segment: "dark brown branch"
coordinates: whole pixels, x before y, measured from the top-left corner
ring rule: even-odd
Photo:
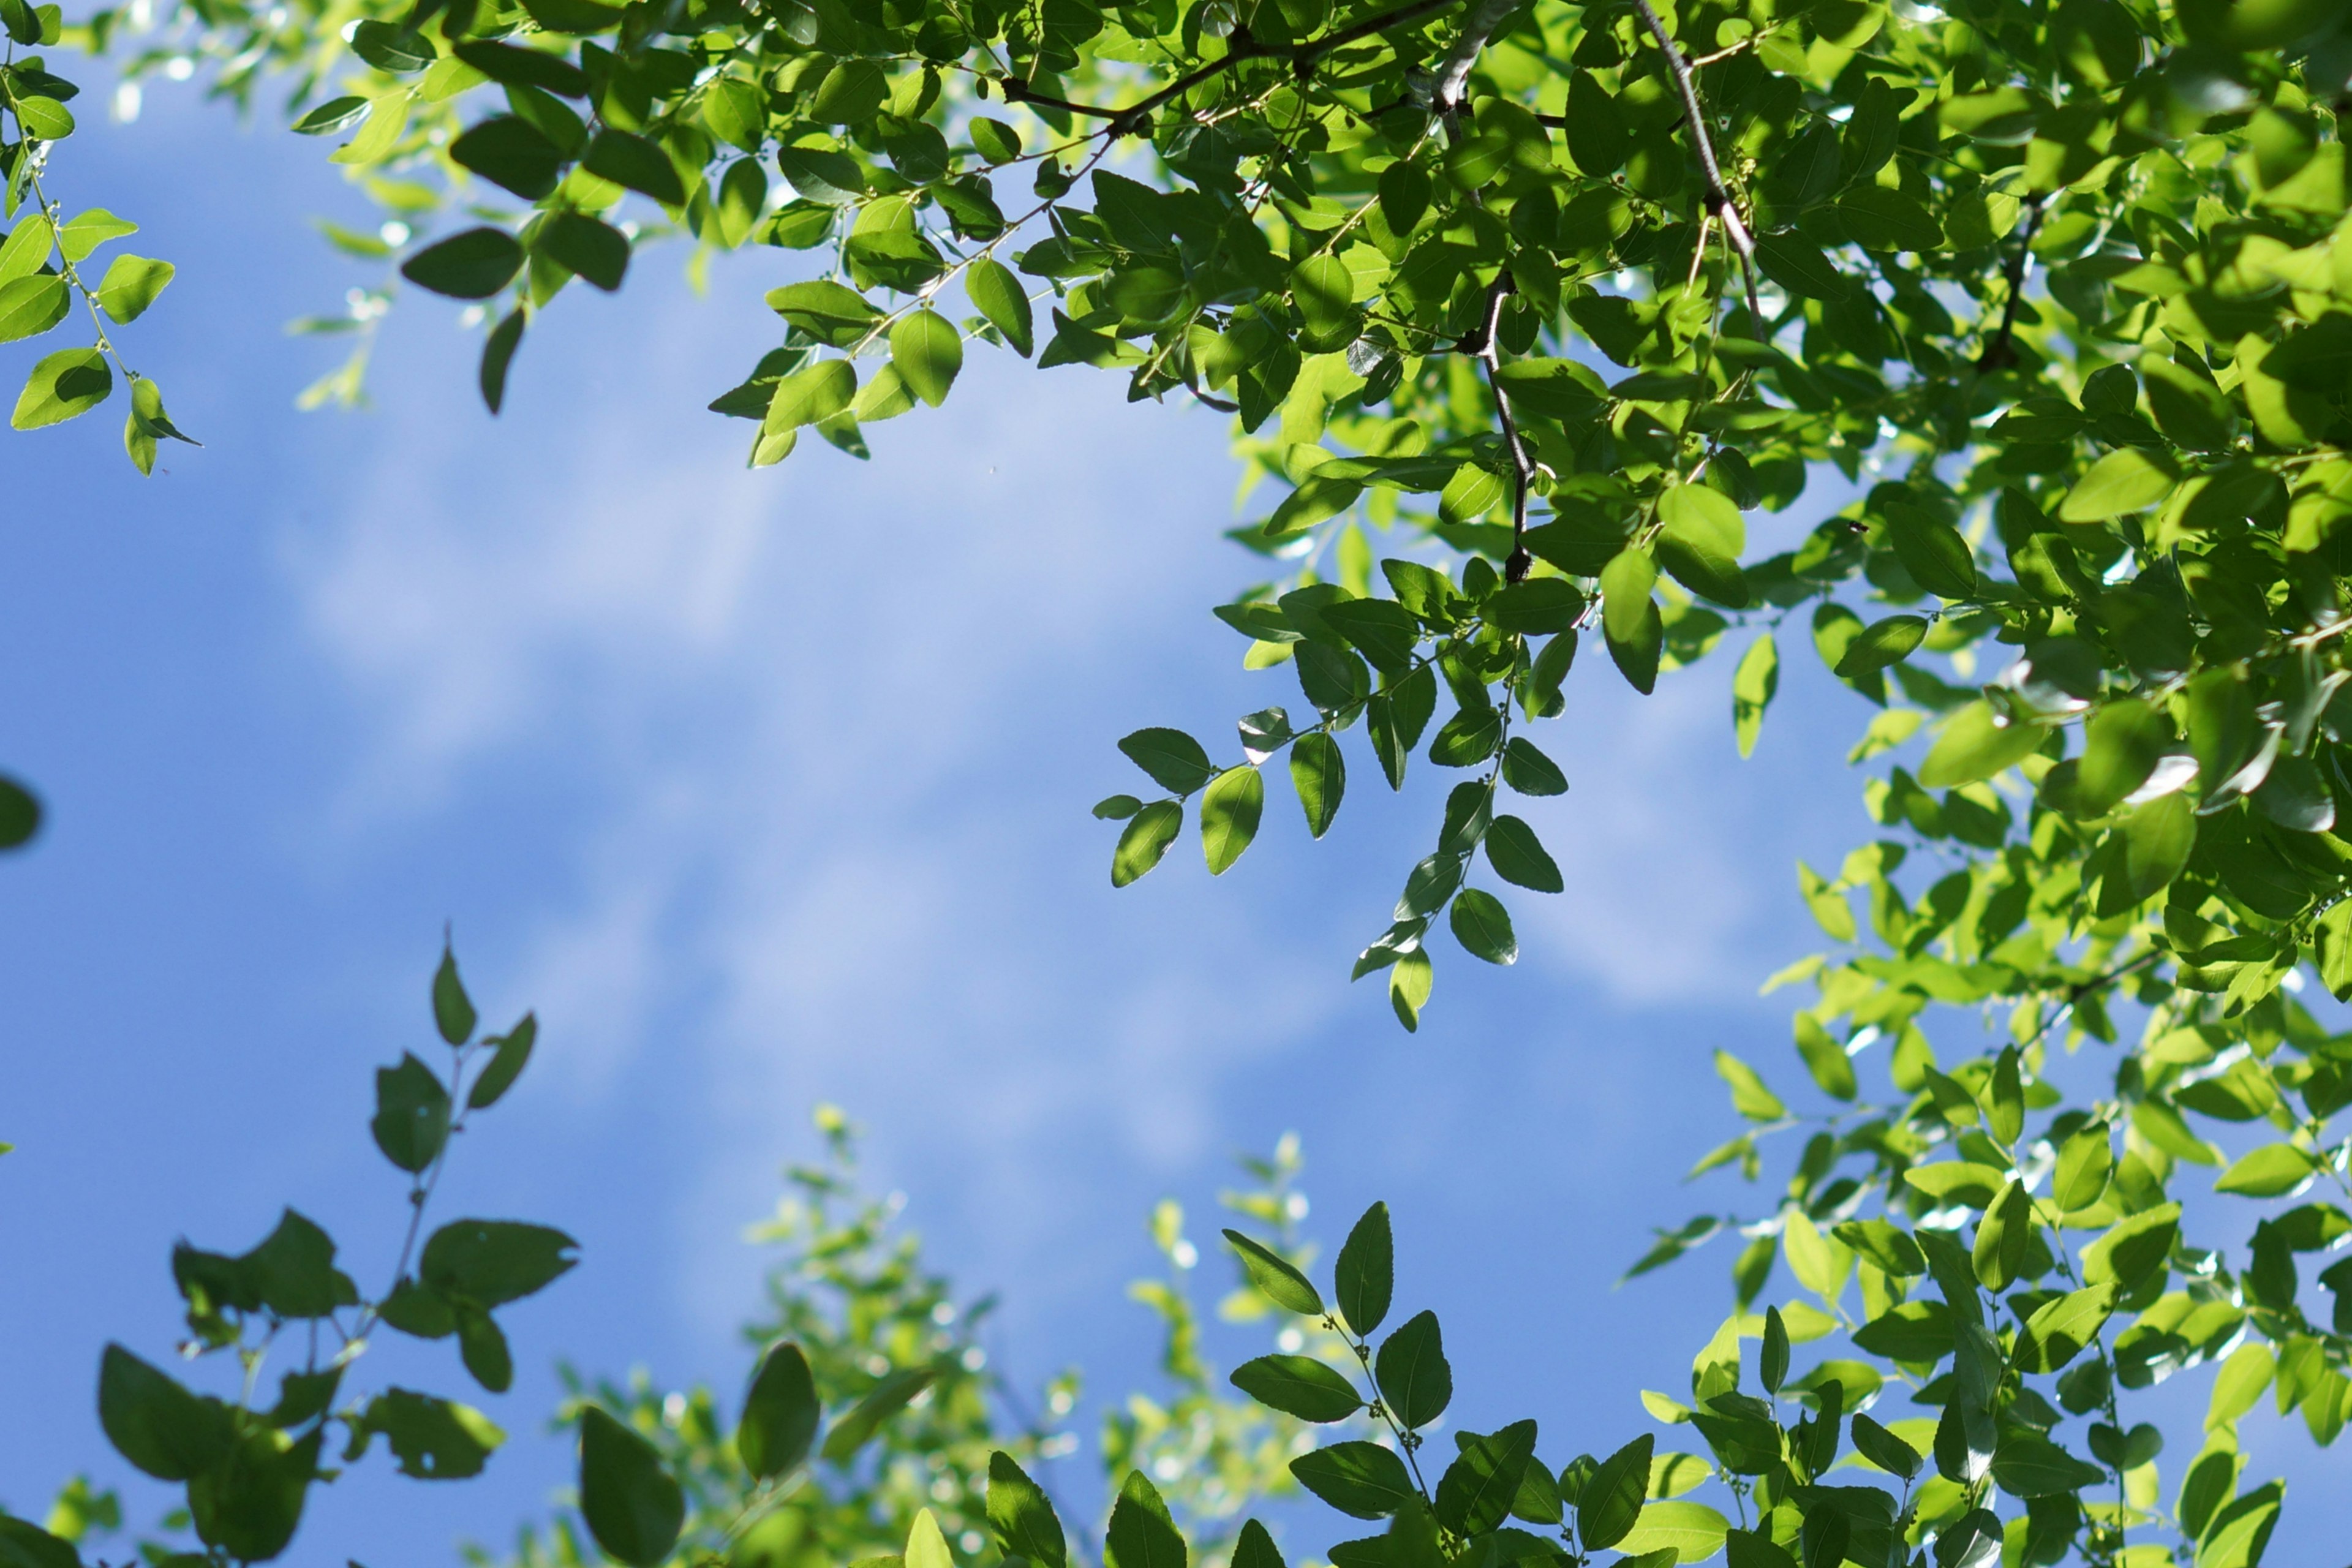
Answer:
[[[1516,289],[1507,265],[1491,284],[1484,319],[1473,333],[1456,344],[1456,352],[1472,355],[1484,364],[1514,470],[1513,510],[1513,548],[1505,563],[1505,578],[1509,584],[1523,581],[1531,566],[1531,557],[1523,543],[1534,470],[1508,400],[1499,380],[1498,338],[1500,316],[1506,301]]]
[[[1758,300],[1753,239],[1727,190],[1694,80],[1692,67],[1675,44],[1650,0],[1633,0],[1635,10],[1664,54],[1680,95],[1704,177],[1706,208],[1724,223],[1726,233],[1739,258],[1752,331],[1763,331],[1763,321]]]
[[[1007,103],[1022,102],[1107,120],[1113,137],[1140,133],[1151,113],[1206,81],[1249,60],[1282,57],[1290,59],[1295,72],[1302,79],[1309,76],[1325,55],[1391,28],[1402,26],[1460,4],[1462,0],[1416,0],[1412,3],[1289,48],[1260,43],[1244,26],[1234,29],[1224,57],[1194,68],[1127,109],[1111,110],[1035,93],[1016,77],[996,79]]]
[[[2030,247],[2044,212],[2039,197],[2029,199],[2029,213],[2017,247],[2005,269],[2007,290],[2001,319],[1993,336],[1980,353],[1975,368],[1980,375],[2009,367],[2016,362],[2012,336],[2030,257]]]

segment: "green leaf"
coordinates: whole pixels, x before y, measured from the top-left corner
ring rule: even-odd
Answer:
[[[75,216],[57,230],[57,247],[67,261],[78,264],[84,260],[103,243],[138,232],[138,225],[119,217],[105,209],[91,208]]]
[[[658,145],[638,135],[607,127],[595,132],[581,164],[589,173],[647,196],[668,207],[684,206],[687,194],[675,165]]]
[[[535,1042],[537,1027],[535,1015],[527,1014],[507,1035],[489,1037],[484,1042],[493,1049],[492,1058],[478,1076],[467,1098],[469,1108],[478,1110],[493,1106],[515,1082],[530,1059]]]
[[[376,1074],[377,1110],[370,1126],[378,1147],[398,1169],[419,1173],[432,1164],[446,1142],[451,1113],[449,1096],[438,1078],[414,1053],[407,1053],[397,1067],[379,1069]]]
[[[1985,780],[2036,752],[2048,733],[2037,725],[2002,721],[1988,703],[1980,700],[1966,705],[1948,721],[1919,770],[1918,782],[1928,788],[1942,788]]]
[[[2051,1197],[2062,1213],[2074,1213],[2089,1208],[2105,1193],[2114,1163],[2111,1133],[2105,1123],[2095,1123],[2070,1136],[2059,1149]]]
[[[1821,1089],[1834,1099],[1851,1102],[1858,1092],[1857,1080],[1846,1051],[1811,1015],[1800,1012],[1794,1019],[1796,1047],[1808,1069]]]
[[[504,1441],[504,1434],[478,1410],[437,1397],[394,1387],[371,1399],[361,1423],[366,1432],[384,1435],[403,1474],[419,1479],[459,1479],[480,1474],[492,1452]]]
[[[1130,1470],[1123,1482],[1108,1527],[1104,1568],[1186,1568],[1188,1550],[1158,1491],[1139,1470]]]
[[[49,426],[78,416],[105,401],[112,388],[111,373],[103,352],[94,348],[60,351],[38,360],[29,375],[12,416],[12,426],[22,431]]]
[[[600,4],[593,0],[524,0],[523,9],[542,28],[550,32],[585,35],[600,33],[619,26],[622,16],[622,8]]]
[[[986,117],[975,117],[967,124],[967,131],[977,152],[992,165],[1014,162],[1021,154],[1023,143],[1018,132],[1011,125],[1002,121]]]
[[[936,1517],[929,1508],[919,1510],[909,1528],[901,1556],[903,1568],[953,1568],[953,1561]]]
[[[1144,805],[1130,818],[1115,848],[1111,884],[1116,888],[1126,887],[1156,867],[1182,826],[1182,807],[1174,801],[1160,801]]]
[[[1454,897],[1449,914],[1449,924],[1458,942],[1475,956],[1491,963],[1506,966],[1516,963],[1519,952],[1507,909],[1496,897],[1478,889],[1465,889]]]
[[[295,132],[307,135],[324,135],[344,130],[364,120],[373,107],[371,99],[344,95],[331,100],[314,108],[296,121],[290,128]]]
[[[1678,581],[1702,597],[1732,608],[1746,607],[1750,593],[1738,560],[1745,547],[1745,527],[1737,503],[1709,485],[1683,483],[1670,486],[1659,496],[1658,514],[1662,526],[1655,543],[1660,563]]]
[[[1548,756],[1523,737],[1512,737],[1504,749],[1502,765],[1503,781],[1515,791],[1532,796],[1550,796],[1564,794],[1570,787],[1563,773]]]
[[[1488,1435],[1463,1435],[1460,1454],[1442,1477],[1434,1497],[1434,1510],[1441,1522],[1458,1535],[1477,1536],[1496,1529],[1509,1515],[1533,1457],[1538,1424],[1525,1419]]]
[[[1209,871],[1219,876],[1237,860],[1255,838],[1262,816],[1265,794],[1263,776],[1255,767],[1243,765],[1225,770],[1208,784],[1200,806],[1203,847]]]
[[[2126,700],[2109,702],[2092,714],[2086,724],[2084,751],[2077,773],[2076,796],[2086,811],[2095,816],[2110,809],[2147,781],[2168,745],[2170,726],[2165,716],[2143,701]]]
[[[1655,584],[1656,564],[1644,551],[1630,548],[1620,552],[1603,568],[1598,582],[1603,596],[1602,626],[1611,656],[1630,684],[1645,695],[1654,689],[1663,644],[1664,624],[1651,593]]]
[[[171,1377],[118,1345],[110,1343],[102,1355],[99,1390],[99,1411],[104,1432],[118,1452],[138,1468],[163,1480],[182,1481],[212,1469],[226,1458],[234,1440],[233,1414],[220,1402],[191,1393]]]
[[[0,286],[0,342],[12,342],[45,333],[64,320],[71,306],[71,289],[60,276],[37,275],[15,279]]]
[[[821,1418],[821,1407],[806,1357],[797,1344],[788,1341],[776,1342],[764,1353],[751,1381],[736,1432],[736,1449],[747,1470],[758,1480],[770,1480],[791,1470],[808,1458]]]
[[[588,214],[567,212],[551,215],[534,236],[533,248],[607,293],[620,289],[631,257],[631,242],[620,230]]]
[[[488,1312],[461,1302],[455,1305],[453,1313],[462,1362],[468,1373],[489,1393],[506,1393],[511,1385],[513,1367],[510,1350],[502,1331]]]
[[[1247,1361],[1231,1373],[1231,1383],[1259,1403],[1305,1421],[1323,1424],[1345,1419],[1360,1410],[1364,1404],[1346,1377],[1324,1363],[1304,1355],[1273,1354]]]
[[[1734,1109],[1740,1115],[1751,1121],[1767,1122],[1783,1120],[1788,1114],[1784,1104],[1767,1088],[1759,1075],[1743,1060],[1719,1048],[1713,1057],[1717,1073],[1731,1089]]]
[[[1390,1214],[1384,1203],[1375,1203],[1358,1219],[1342,1247],[1335,1266],[1335,1287],[1339,1310],[1349,1330],[1360,1339],[1368,1337],[1387,1315],[1392,1292],[1393,1247]]]
[[[1306,1489],[1332,1507],[1351,1517],[1369,1520],[1385,1517],[1417,1500],[1418,1494],[1402,1459],[1393,1451],[1367,1441],[1349,1441],[1319,1448],[1289,1461],[1289,1470]]]
[[[1759,1381],[1767,1394],[1777,1394],[1785,1381],[1789,1367],[1790,1340],[1785,1322],[1777,1307],[1768,1307],[1765,1317],[1763,1342],[1759,1357]]]
[[[449,145],[449,155],[454,162],[528,201],[538,201],[552,193],[565,161],[564,154],[540,129],[518,115],[507,114],[486,119],[457,136]]]
[[[1864,184],[1848,189],[1835,203],[1837,217],[1854,241],[1869,249],[1885,251],[1929,251],[1943,244],[1943,231],[1934,216],[1916,200],[1899,189]]]
[[[1488,830],[1484,844],[1487,858],[1496,874],[1511,883],[1540,892],[1559,893],[1564,889],[1564,879],[1556,863],[1544,848],[1531,826],[1513,815],[1496,816]]]
[[[1995,1484],[2011,1495],[2026,1499],[2071,1493],[2100,1483],[2106,1476],[2099,1468],[2074,1458],[2057,1444],[2037,1434],[2019,1430],[2002,1441],[1993,1456],[1991,1473]]]
[[[963,361],[962,341],[955,328],[935,311],[923,309],[901,318],[888,335],[893,364],[909,389],[934,408],[942,405]]]
[[[1790,293],[1827,300],[1842,300],[1849,290],[1848,280],[1820,249],[1795,232],[1777,235],[1760,235],[1755,237],[1756,259],[1766,276]]]
[[[1852,1418],[1849,1430],[1855,1447],[1862,1457],[1882,1470],[1909,1481],[1917,1475],[1924,1458],[1915,1447],[1864,1414],[1857,1413]]]
[[[2214,1191],[2258,1198],[2271,1198],[2287,1195],[2312,1180],[2321,1167],[2312,1155],[2290,1143],[2275,1142],[2255,1149],[2234,1162],[2214,1184]]]
[[[1158,727],[1136,731],[1119,741],[1118,748],[1162,787],[1181,795],[1191,795],[1220,773],[1199,743],[1182,731]]]
[[[2110,453],[2092,467],[2067,494],[2059,510],[2060,520],[2066,522],[2096,522],[2144,510],[2164,500],[2178,483],[2179,472],[2168,458],[2150,448],[2126,447]]]
[[[452,1046],[461,1046],[470,1039],[478,1022],[478,1015],[466,992],[458,973],[453,952],[445,942],[445,950],[432,982],[431,997],[435,1024],[444,1041]]]
[[[2094,1342],[2114,1310],[2116,1292],[2112,1284],[2103,1283],[2074,1290],[2035,1310],[2026,1323],[2011,1359],[2014,1364],[2031,1373],[2044,1373],[2057,1371]]]
[[[54,142],[70,135],[77,126],[74,118],[62,103],[51,98],[37,95],[12,97],[10,106],[20,128],[27,138]]]
[[[534,1294],[575,1266],[578,1243],[560,1229],[524,1222],[460,1219],[439,1226],[426,1242],[421,1256],[418,1276],[426,1287],[448,1296],[458,1297],[487,1309]]]
[[[1034,348],[1034,317],[1028,296],[1012,270],[992,258],[983,257],[974,260],[965,272],[965,290],[971,302],[1021,357],[1030,358]]]
[[[1424,1311],[1403,1323],[1382,1342],[1374,1363],[1379,1390],[1392,1417],[1406,1429],[1417,1429],[1435,1420],[1450,1404],[1454,1387],[1450,1366],[1443,1352],[1441,1328],[1433,1312]]]
[[[1906,659],[1923,641],[1929,625],[1924,616],[1899,615],[1885,618],[1869,626],[1847,646],[1832,672],[1843,679],[1853,679]]]
[[[38,799],[15,781],[0,774],[0,851],[17,849],[28,843],[38,831],[42,812]]]
[[[1137,797],[1122,794],[1111,795],[1097,803],[1091,813],[1096,818],[1103,820],[1125,820],[1132,817],[1141,810],[1143,803]]]
[[[500,228],[478,226],[428,247],[409,258],[400,268],[404,276],[425,289],[454,298],[472,300],[487,299],[501,291],[521,268],[525,259],[523,249],[514,237]]]
[[[1685,1563],[1705,1561],[1721,1551],[1729,1530],[1729,1521],[1717,1510],[1705,1504],[1684,1501],[1659,1501],[1643,1508],[1633,1528],[1616,1542],[1618,1548],[1637,1560],[1650,1553],[1675,1552],[1673,1561]]]
[[[893,1373],[881,1382],[834,1425],[823,1446],[822,1457],[830,1463],[845,1466],[892,1418],[940,1376],[937,1366],[924,1366]]]
[[[1751,755],[1767,710],[1777,692],[1779,670],[1777,645],[1769,630],[1752,642],[1737,668],[1733,684],[1735,732],[1738,752],[1742,758]]]
[[[1319,839],[1328,830],[1339,806],[1345,790],[1345,763],[1339,743],[1326,731],[1317,731],[1301,736],[1293,744],[1289,760],[1291,778],[1303,808],[1311,837]]]
[[[0,286],[37,275],[51,255],[55,239],[55,228],[44,212],[31,212],[18,221],[0,247]]]
[[[316,1429],[299,1442],[270,1427],[247,1428],[236,1442],[234,1455],[213,1469],[192,1479],[188,1489],[189,1511],[200,1539],[230,1558],[250,1563],[273,1559],[285,1550],[298,1529],[308,1489],[315,1477],[323,1432]]]
[[[1275,1305],[1299,1315],[1315,1318],[1324,1315],[1325,1307],[1314,1286],[1296,1267],[1262,1244],[1229,1227],[1221,1234],[1238,1257],[1251,1283]]]
[[[1963,600],[1975,597],[1980,588],[1971,549],[1957,529],[1916,507],[1891,501],[1883,508],[1886,537],[1906,569],[1923,588],[1946,599]]]
[[[1584,1483],[1578,1504],[1580,1539],[1590,1551],[1619,1546],[1635,1528],[1646,1499],[1654,1439],[1645,1433],[1603,1460]]]
[[[1041,1568],[1067,1568],[1066,1532],[1047,1496],[1010,1457],[1000,1451],[991,1454],[986,1500],[987,1514],[1005,1557],[1021,1557]]]
[[[532,86],[564,98],[586,98],[591,89],[586,73],[561,54],[509,42],[468,39],[454,44],[452,51],[456,58],[499,83]]]
[[[606,1554],[631,1568],[658,1568],[677,1541],[685,1519],[685,1500],[678,1482],[667,1473],[652,1444],[598,1406],[590,1404],[582,1409],[579,1473],[579,1506],[595,1541]]]
[[[495,416],[501,411],[509,370],[522,337],[526,322],[526,311],[519,308],[508,313],[486,338],[478,383],[487,408]]]
[[[1286,1568],[1283,1558],[1265,1528],[1253,1517],[1244,1521],[1230,1559],[1231,1568]]]

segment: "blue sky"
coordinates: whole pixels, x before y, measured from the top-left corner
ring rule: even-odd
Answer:
[[[1219,417],[1122,402],[1116,381],[978,354],[948,409],[875,427],[870,466],[814,445],[776,470],[740,468],[746,426],[702,412],[775,337],[759,294],[802,263],[773,252],[721,262],[706,301],[680,283],[681,253],[645,255],[621,300],[567,295],[522,348],[502,420],[483,414],[453,308],[410,298],[387,327],[366,415],[298,415],[291,401],[333,351],[279,330],[365,279],[305,232],[310,216],[367,216],[320,151],[160,87],[132,128],[89,116],[53,165],[60,196],[129,215],[180,277],[125,344],[205,450],[173,449],[143,482],[119,458],[119,410],[8,443],[0,533],[0,763],[38,784],[53,813],[39,849],[0,870],[0,978],[14,1033],[0,1058],[0,1498],[27,1510],[77,1468],[125,1487],[142,1517],[163,1497],[108,1454],[91,1410],[97,1353],[110,1337],[160,1356],[177,1328],[165,1258],[173,1238],[242,1248],[289,1202],[331,1226],[364,1279],[390,1267],[401,1188],[366,1140],[372,1069],[429,1037],[423,991],[446,920],[491,1020],[535,1006],[545,1026],[531,1073],[463,1149],[441,1211],[544,1219],[583,1240],[583,1267],[512,1315],[517,1389],[482,1404],[515,1437],[484,1484],[439,1489],[367,1470],[331,1489],[289,1562],[439,1561],[459,1536],[502,1542],[569,1468],[541,1430],[555,1362],[736,1386],[761,1262],[738,1237],[773,1204],[778,1165],[814,1152],[809,1107],[835,1100],[868,1127],[869,1168],[960,1279],[1005,1296],[993,1352],[1019,1378],[1082,1364],[1097,1396],[1150,1384],[1150,1321],[1120,1288],[1155,1266],[1143,1219],[1163,1194],[1186,1200],[1201,1237],[1233,1156],[1298,1130],[1324,1236],[1378,1197],[1397,1212],[1403,1300],[1440,1310],[1469,1426],[1538,1415],[1555,1457],[1633,1435],[1640,1387],[1673,1388],[1728,1301],[1719,1256],[1614,1290],[1650,1230],[1730,1197],[1675,1184],[1732,1121],[1707,1057],[1728,1046],[1793,1089],[1784,1009],[1755,983],[1813,945],[1790,864],[1834,859],[1868,832],[1840,753],[1865,714],[1795,646],[1757,758],[1733,754],[1727,659],[1668,679],[1644,701],[1594,657],[1546,740],[1574,787],[1525,808],[1567,869],[1570,895],[1512,899],[1527,958],[1505,973],[1441,952],[1435,1002],[1415,1037],[1347,969],[1433,828],[1432,780],[1390,798],[1364,757],[1333,836],[1312,845],[1278,784],[1260,844],[1213,883],[1190,840],[1142,885],[1114,895],[1095,798],[1138,784],[1112,742],[1145,722],[1223,738],[1234,715],[1297,695],[1286,674],[1243,674],[1238,640],[1205,613],[1251,570],[1222,540],[1234,480]],[[2253,1418],[2249,1444],[2298,1474],[2278,1561],[2352,1528],[2295,1426]],[[457,1385],[447,1347],[383,1347],[384,1375]]]

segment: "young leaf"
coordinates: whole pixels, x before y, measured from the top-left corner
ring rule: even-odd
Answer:
[[[469,1109],[486,1109],[497,1102],[514,1083],[529,1061],[535,1042],[536,1029],[535,1015],[528,1014],[505,1036],[489,1037],[485,1043],[494,1047],[491,1059],[478,1076],[467,1097]]]
[[[1759,1361],[1759,1380],[1767,1394],[1777,1394],[1785,1380],[1789,1367],[1790,1340],[1787,1328],[1778,1307],[1767,1307],[1763,1340]]]
[[[1275,1305],[1306,1317],[1318,1318],[1325,1314],[1324,1303],[1312,1283],[1289,1262],[1262,1244],[1229,1227],[1221,1233],[1240,1260],[1251,1283]]]
[[[431,996],[436,1026],[446,1042],[453,1046],[464,1045],[472,1037],[478,1016],[462,984],[452,951],[445,942],[445,950],[432,983]]]

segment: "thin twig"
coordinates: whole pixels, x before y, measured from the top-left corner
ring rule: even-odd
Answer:
[[[1634,0],[1635,10],[1664,52],[1681,97],[1705,181],[1705,201],[1707,211],[1719,218],[1740,260],[1745,296],[1753,332],[1763,331],[1763,320],[1758,301],[1754,241],[1727,191],[1695,85],[1692,66],[1676,47],[1650,0]]]
[[[2040,197],[2028,199],[2028,216],[2017,247],[2006,268],[2007,293],[2001,319],[1994,335],[1979,356],[1976,368],[1979,375],[2008,367],[2015,362],[2012,335],[2030,257],[2030,247],[2044,212]]]

